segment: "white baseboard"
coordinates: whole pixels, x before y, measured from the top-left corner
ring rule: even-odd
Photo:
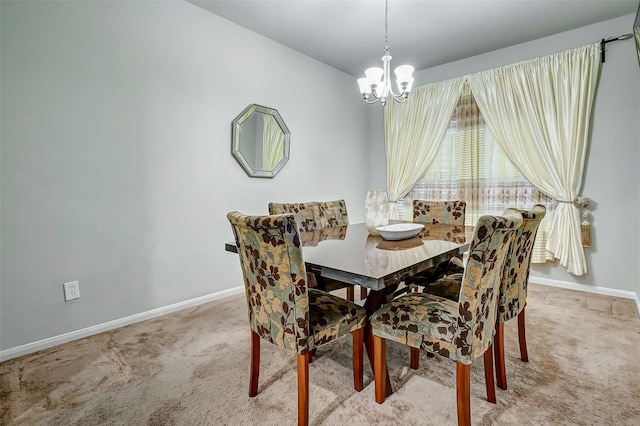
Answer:
[[[139,322],[219,299],[232,295],[242,293],[245,289],[240,286],[231,289],[225,290],[174,304],[111,321],[71,332],[27,344],[5,350],[0,352],[0,362],[15,358],[55,346],[110,330]],[[637,294],[633,292],[594,286],[563,281],[531,276],[529,281],[532,283],[557,287],[622,298],[635,300],[640,316],[640,300]]]
[[[530,276],[529,280],[532,283],[557,287],[574,290],[604,295],[634,300],[636,304],[637,309],[640,317],[640,300],[638,294],[630,291],[626,291],[608,288],[570,282],[550,279],[546,278]]]
[[[232,295],[244,292],[244,287],[240,286],[196,298],[148,311],[115,320],[71,332],[1,351],[0,352],[0,362],[15,358],[55,346],[110,330],[139,322],[157,317],[216,300]]]

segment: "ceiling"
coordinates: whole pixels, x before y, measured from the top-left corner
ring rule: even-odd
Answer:
[[[621,16],[637,13],[639,0],[390,0],[388,10],[388,37],[393,66],[409,64],[421,70]],[[384,47],[384,20],[385,4],[380,0],[187,0],[198,6],[235,23],[354,76],[361,76],[366,68],[380,65]],[[603,38],[616,37],[622,34],[598,34],[594,42]]]

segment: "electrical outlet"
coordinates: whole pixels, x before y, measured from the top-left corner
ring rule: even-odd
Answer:
[[[72,281],[74,282],[70,282],[63,284],[65,301],[69,301],[72,300],[77,299],[80,297],[79,290],[79,285],[78,281]]]

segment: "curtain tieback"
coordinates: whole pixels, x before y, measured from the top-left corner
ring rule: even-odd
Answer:
[[[589,206],[590,202],[590,198],[584,196],[580,196],[575,199],[570,201],[568,200],[555,200],[559,203],[563,203],[572,204],[577,207],[587,209]]]

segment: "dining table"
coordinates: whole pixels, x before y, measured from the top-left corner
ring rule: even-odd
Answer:
[[[409,278],[418,274],[467,251],[473,234],[473,227],[441,224],[425,224],[416,236],[399,240],[385,239],[378,234],[371,234],[364,223],[355,223],[342,227],[328,228],[299,234],[303,249],[303,256],[307,272],[314,275],[320,289],[325,281],[337,281],[349,285],[357,285],[370,290],[363,304],[368,317],[384,304],[393,298],[400,285]],[[368,323],[365,327],[365,346],[371,367],[374,365],[373,350],[373,336]],[[238,253],[234,242],[225,244],[225,250]],[[392,388],[387,374],[387,393],[391,394]],[[402,223],[400,220],[391,223]]]

